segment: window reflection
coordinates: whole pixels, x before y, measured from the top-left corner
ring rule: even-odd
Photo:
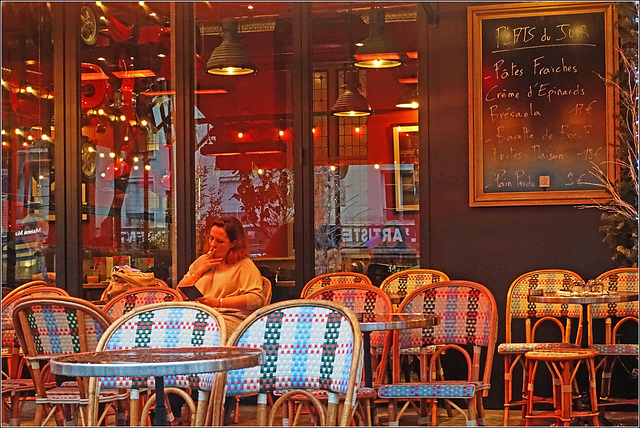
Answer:
[[[81,33],[83,42],[80,53],[82,63],[81,92],[83,152],[81,168],[83,173],[83,239],[83,272],[87,281],[108,282],[112,266],[125,264],[144,272],[151,271],[168,283],[171,264],[170,250],[172,145],[174,141],[171,122],[173,92],[171,84],[169,2],[153,2],[140,5],[136,2],[102,2],[86,4],[82,9],[83,25]]]
[[[55,280],[55,231],[54,200],[55,180],[53,154],[55,131],[53,125],[53,104],[54,94],[53,71],[52,16],[45,3],[4,3],[2,5],[2,174],[2,285],[12,287],[36,279]]]

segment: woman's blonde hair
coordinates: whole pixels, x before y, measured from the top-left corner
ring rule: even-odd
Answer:
[[[208,252],[210,248],[209,239],[208,237],[212,227],[215,226],[222,228],[231,242],[235,242],[227,256],[226,263],[233,264],[245,258],[248,258],[250,253],[250,247],[242,224],[237,218],[229,216],[222,216],[211,219],[206,230],[208,231],[204,247],[204,253]]]

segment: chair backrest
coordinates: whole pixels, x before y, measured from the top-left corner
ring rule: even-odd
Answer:
[[[159,278],[154,278],[156,286],[160,287],[169,288],[170,288],[168,284],[163,280]]]
[[[223,319],[218,312],[200,303],[183,301],[172,301],[141,306],[127,313],[113,322],[96,347],[96,351],[144,348],[163,348],[217,346],[225,343],[227,335]],[[154,385],[153,378],[100,378],[100,387],[105,388],[140,388]],[[197,376],[166,376],[164,385],[169,386],[197,387],[201,379]],[[186,379],[187,384],[181,384],[181,379]]]
[[[327,286],[336,285],[343,283],[361,283],[371,285],[373,285],[370,279],[365,274],[354,272],[335,272],[320,275],[313,278],[306,283],[302,290],[300,297],[304,298],[313,292],[319,289]]]
[[[20,299],[26,296],[70,296],[65,290],[60,288],[37,284],[39,285],[32,286],[19,290],[2,300],[2,321],[11,321],[16,304]],[[2,334],[2,346],[7,347],[18,346],[19,344],[14,330],[10,329],[3,329]]]
[[[393,312],[392,304],[386,293],[379,288],[372,285],[357,283],[350,284],[342,284],[325,287],[317,290],[306,297],[306,299],[316,299],[341,303],[355,313],[384,314],[389,314]],[[380,347],[384,346],[386,340],[389,335],[390,331],[376,331],[371,333],[371,347]]]
[[[403,271],[397,272],[391,275],[381,282],[380,288],[388,294],[406,295],[421,286],[437,282],[446,281],[450,279],[444,272],[432,269],[409,269]]]
[[[598,304],[589,305],[589,344],[596,343],[593,339],[592,319],[605,319],[605,343],[610,344],[615,343],[615,334],[614,330],[620,325],[620,321],[614,325],[614,318],[633,317],[637,323],[638,315],[638,300],[629,302]],[[610,292],[619,292],[638,293],[639,274],[638,268],[618,268],[603,273],[596,278],[597,281],[602,281],[603,289]]]
[[[515,279],[508,290],[506,306],[506,343],[512,343],[512,323],[514,319],[523,319],[525,323],[525,341],[530,342],[534,340],[533,329],[537,322],[549,318],[567,318],[564,327],[563,338],[568,339],[571,330],[572,318],[578,321],[576,343],[580,343],[580,338],[582,326],[582,306],[578,304],[557,304],[528,302],[529,290],[540,289],[547,294],[561,290],[569,291],[574,281],[583,282],[582,278],[576,273],[568,270],[556,269],[547,269],[545,270],[537,270],[526,273]]]
[[[182,301],[183,299],[179,292],[171,288],[153,286],[151,287],[142,287],[129,290],[119,295],[105,304],[103,310],[113,321],[125,314],[138,307],[156,303],[175,301]]]
[[[263,365],[244,369],[229,371],[227,375],[227,395],[238,395],[252,393],[264,394],[276,390],[303,389],[325,390],[331,393],[346,394],[345,403],[353,403],[355,386],[362,375],[361,332],[355,315],[342,305],[333,302],[318,300],[289,300],[270,305],[254,312],[237,328],[228,341],[228,345],[265,349],[265,359]],[[338,419],[342,427],[346,424],[351,415],[351,409],[343,411],[342,417]]]
[[[262,280],[263,292],[265,296],[264,306],[271,304],[272,296],[272,285],[270,280],[264,276],[261,276]]]
[[[17,293],[34,286],[51,286],[46,281],[40,280],[34,280],[36,281],[31,281],[21,285],[15,288],[6,295],[3,295],[3,300]]]
[[[475,370],[475,380],[482,380],[489,384],[493,356],[497,339],[498,321],[498,315],[497,306],[493,295],[485,286],[474,282],[458,280],[450,280],[421,286],[407,295],[398,308],[398,312],[433,314],[439,316],[439,324],[429,328],[401,330],[394,333],[394,350],[432,345],[471,345],[474,349],[473,357]],[[486,360],[482,377],[479,375],[480,360],[474,361],[480,357],[482,347],[486,350],[485,355]],[[398,377],[396,372],[393,377]]]
[[[20,299],[16,304],[13,313],[14,328],[26,359],[31,359],[41,356],[51,356],[93,351],[102,335],[108,327],[110,323],[108,316],[100,309],[86,300],[68,296],[39,296],[35,295]]]

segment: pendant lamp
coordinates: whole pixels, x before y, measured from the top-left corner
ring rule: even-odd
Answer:
[[[355,55],[356,61],[354,65],[358,67],[367,68],[393,68],[401,65],[399,52],[393,41],[388,38],[384,33],[385,13],[383,8],[376,7],[372,7],[370,17],[370,35],[363,41],[361,46],[356,50]]]
[[[358,72],[357,70],[347,70],[345,73],[345,90],[338,98],[330,111],[335,116],[350,116],[354,117],[371,115],[372,111],[366,99],[359,91],[360,86]]]
[[[416,86],[412,87],[408,87],[400,96],[397,103],[396,102],[396,107],[401,108],[407,108],[418,109],[419,105],[418,95]]]
[[[257,71],[256,67],[248,54],[238,41],[238,23],[235,21],[225,21],[223,24],[223,38],[222,42],[212,53],[206,65],[205,70],[207,73],[217,75],[244,75],[253,73]]]

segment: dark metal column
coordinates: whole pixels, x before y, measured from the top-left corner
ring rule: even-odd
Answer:
[[[82,296],[82,263],[81,202],[81,175],[80,166],[81,145],[80,72],[79,46],[80,38],[80,13],[81,3],[69,2],[51,2],[53,16],[54,67],[55,95],[54,107],[55,125],[54,153],[56,177],[55,182],[55,197],[56,283],[58,287],[65,288],[72,296]]]
[[[174,287],[187,271],[190,264],[196,257],[195,184],[195,157],[196,143],[194,111],[195,101],[194,91],[195,87],[195,19],[194,4],[190,2],[171,2],[171,51],[172,87],[176,90],[175,103],[172,107],[172,122],[174,126],[176,140],[173,146],[172,198],[171,233],[172,271],[171,277]]]
[[[315,268],[315,244],[314,235],[313,148],[312,129],[313,125],[312,108],[312,73],[311,42],[311,4],[307,2],[303,3],[295,2],[293,6],[293,78],[294,168],[294,234],[296,290],[299,292],[305,283],[314,276]]]

